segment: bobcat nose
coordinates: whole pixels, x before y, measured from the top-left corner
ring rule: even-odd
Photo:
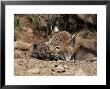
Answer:
[[[59,52],[60,50],[58,46],[55,48],[55,52]]]
[[[58,45],[56,48],[57,49],[59,49]]]

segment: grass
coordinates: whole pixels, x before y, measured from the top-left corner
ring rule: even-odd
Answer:
[[[18,16],[15,15],[14,18],[14,29],[17,30],[21,28],[21,22],[18,17]]]
[[[30,14],[29,13],[28,17],[31,24],[35,25],[39,23],[40,19],[38,15]]]
[[[21,16],[27,16],[28,19],[31,25],[32,24],[34,26],[39,25],[40,18],[39,15],[31,14],[29,14],[25,15],[27,14],[23,14],[21,15],[14,15],[14,28],[17,30],[21,28],[22,26],[22,24],[19,18]]]

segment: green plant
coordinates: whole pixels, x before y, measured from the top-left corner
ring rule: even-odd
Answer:
[[[14,28],[16,29],[20,29],[21,27],[21,22],[18,17],[18,16],[15,15],[14,18]]]
[[[39,23],[40,19],[38,15],[31,14],[29,15],[28,15],[30,23],[34,25]]]
[[[92,28],[91,27],[91,32],[96,33],[98,31],[96,29]]]

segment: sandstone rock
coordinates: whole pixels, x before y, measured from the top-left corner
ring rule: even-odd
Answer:
[[[56,68],[56,72],[60,73],[65,72],[65,68],[63,66],[59,66],[57,67]]]
[[[27,27],[23,27],[24,32],[25,31],[27,31],[28,34],[29,32],[29,34],[33,32],[32,29],[33,28]]]
[[[65,67],[63,68],[68,69],[68,66],[66,65],[63,66]]]
[[[97,22],[95,21],[96,19],[95,20],[96,16],[94,15],[92,15],[88,14],[90,15],[84,14],[78,14],[77,16],[81,19],[85,21],[86,22],[92,23],[93,24]]]
[[[31,28],[28,28],[27,31],[27,33],[31,34],[33,32]]]
[[[20,41],[15,41],[14,46],[15,49],[27,50],[31,48],[30,47],[32,46],[32,44]]]
[[[38,68],[32,68],[34,69],[30,69],[26,72],[28,73],[31,74],[36,74],[40,73],[40,69]]]
[[[87,76],[85,72],[81,69],[77,69],[79,70],[75,70],[74,75],[75,76]]]
[[[83,60],[92,61],[90,62],[95,61],[97,60],[97,56],[96,58],[94,54],[90,52],[85,49],[81,48],[83,49],[79,49],[76,55],[75,54],[75,59],[79,60]]]

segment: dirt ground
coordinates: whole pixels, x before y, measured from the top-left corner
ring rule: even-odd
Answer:
[[[41,60],[34,58],[33,58],[28,55],[28,51],[24,51],[18,50],[16,48],[14,56],[15,57],[14,62],[14,72],[15,76],[96,76],[97,74],[97,63],[96,61],[92,61],[91,63],[91,61],[83,60],[78,60],[72,61],[74,60],[68,61],[60,61],[62,60],[54,61],[47,61]]]

